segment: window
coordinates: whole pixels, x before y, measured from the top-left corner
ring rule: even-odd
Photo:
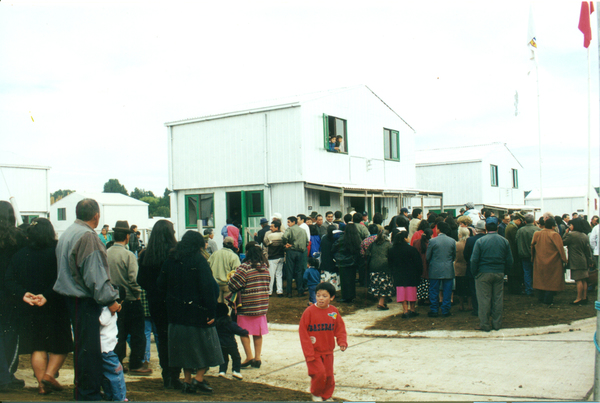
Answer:
[[[384,159],[399,161],[399,133],[400,132],[388,129],[383,129],[384,139]]]
[[[214,194],[200,194],[198,195],[186,195],[185,201],[186,215],[186,228],[197,228],[197,221],[201,219],[203,227],[214,227]]]
[[[516,169],[512,169],[512,187],[516,189],[517,187],[518,189],[518,170]]]
[[[326,206],[330,206],[330,193],[325,191],[319,191],[319,203],[321,207]]]
[[[327,151],[337,153],[348,153],[347,134],[347,121],[342,119],[324,114],[323,116],[324,132],[324,147]]]
[[[491,186],[496,187],[498,186],[498,166],[494,165],[490,165],[490,166]]]
[[[261,217],[264,215],[263,210],[263,191],[246,191],[246,214],[250,217],[254,216],[255,217]]]
[[[59,208],[57,212],[57,217],[58,221],[65,221],[66,219],[66,208]]]
[[[39,218],[39,215],[22,215],[22,220],[24,224],[31,224],[31,223],[35,218]]]

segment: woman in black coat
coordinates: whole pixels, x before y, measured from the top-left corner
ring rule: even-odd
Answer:
[[[203,236],[195,231],[187,231],[162,267],[157,283],[158,289],[166,294],[166,303],[169,325],[168,330],[169,366],[183,368],[185,377],[182,389],[183,393],[213,392],[204,380],[204,374],[209,367],[223,364],[223,359],[215,324],[218,288],[209,265],[201,252],[205,244]],[[195,371],[195,376],[192,380],[192,371]]]
[[[140,253],[138,261],[139,267],[137,282],[146,292],[151,317],[156,326],[157,346],[160,365],[162,369],[162,376],[165,389],[180,389],[182,385],[179,379],[181,368],[169,367],[168,344],[168,319],[164,293],[158,292],[157,281],[163,264],[167,259],[169,253],[177,244],[173,224],[167,220],[159,220],[153,227],[147,248]]]
[[[52,289],[57,277],[56,238],[53,226],[47,218],[35,218],[27,229],[28,245],[13,256],[5,277],[5,288],[14,301],[18,301],[19,319],[19,354],[30,354],[32,367],[39,384],[38,394],[46,394],[54,390],[63,390],[62,386],[54,379],[65,360],[67,355],[73,348],[68,311],[64,298]]]
[[[415,306],[417,298],[417,286],[420,284],[423,267],[421,256],[417,249],[409,245],[408,230],[403,230],[395,235],[394,235],[392,248],[389,250],[388,263],[392,274],[397,296],[397,302],[402,302],[403,306],[403,311],[402,318],[407,318],[419,315],[415,310]]]

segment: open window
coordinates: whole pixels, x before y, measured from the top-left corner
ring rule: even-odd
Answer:
[[[394,130],[383,128],[384,142],[384,159],[398,161],[400,160],[399,153],[399,132]]]
[[[197,222],[201,219],[203,227],[214,227],[214,194],[186,195],[185,199],[186,213],[186,228],[197,228]]]
[[[324,147],[327,151],[335,153],[348,153],[347,134],[347,121],[343,119],[323,114],[324,134]]]

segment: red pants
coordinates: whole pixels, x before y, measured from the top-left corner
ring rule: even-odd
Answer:
[[[331,398],[332,395],[335,388],[335,383],[333,371],[333,354],[321,355],[315,355],[315,360],[311,361],[307,361],[308,373],[311,378],[311,394],[321,397],[325,400]]]

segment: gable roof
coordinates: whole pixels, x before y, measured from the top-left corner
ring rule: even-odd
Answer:
[[[415,162],[417,166],[440,165],[454,163],[480,162],[488,155],[498,151],[499,148],[504,147],[512,156],[522,169],[523,167],[514,155],[506,145],[506,143],[496,142],[492,143],[477,145],[464,145],[453,147],[447,147],[436,149],[427,149],[417,150],[415,156]]]
[[[99,205],[108,206],[148,206],[148,203],[142,201],[120,193],[101,193],[79,192],[74,192],[54,203],[57,204],[64,200],[71,197],[76,198],[80,200],[85,198],[89,198],[93,199],[97,201]]]
[[[198,117],[168,122],[164,126],[172,126],[197,122],[199,121],[215,119],[245,114],[255,113],[273,110],[300,106],[303,103],[351,90],[364,87],[378,99],[410,128],[415,131],[406,121],[366,85],[361,84],[353,86],[319,91],[310,93],[296,95],[277,98],[275,99],[255,101],[230,107],[227,111],[216,111]]]

